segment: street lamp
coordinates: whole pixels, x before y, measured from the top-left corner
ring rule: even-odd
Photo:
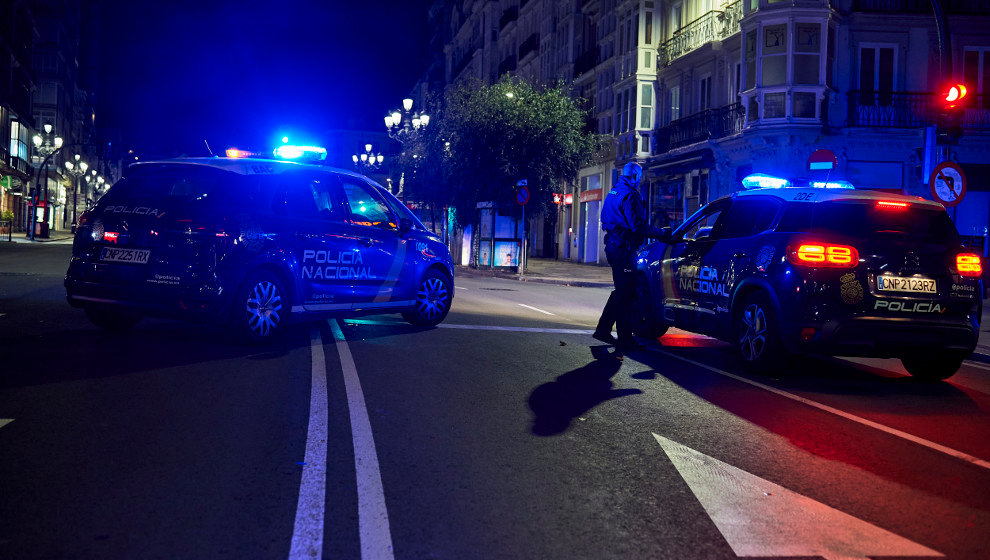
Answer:
[[[39,202],[44,200],[44,209],[42,214],[41,233],[43,237],[47,237],[48,207],[48,187],[47,166],[51,157],[61,150],[63,143],[63,139],[53,133],[53,124],[47,123],[43,125],[43,134],[36,134],[32,139],[37,156],[42,159],[37,175],[35,193],[32,199],[37,198]],[[30,237],[34,241],[37,221],[37,205],[32,205],[32,212]],[[44,190],[41,186],[41,177],[44,171]]]
[[[371,143],[364,144],[364,152],[359,155],[354,153],[352,156],[352,160],[355,166],[359,168],[365,167],[369,170],[377,169],[384,162],[384,155],[372,151],[373,147]]]
[[[413,100],[409,98],[402,99],[402,110],[394,110],[384,117],[384,121],[390,137],[400,142],[405,143],[408,139],[410,135],[427,126],[430,121],[430,117],[427,113],[413,112]]]
[[[77,215],[78,193],[80,186],[80,178],[86,174],[88,169],[88,165],[85,161],[81,161],[81,155],[76,153],[74,157],[75,163],[68,161],[64,162],[69,174],[74,178],[73,206],[72,221],[73,230],[77,222]]]

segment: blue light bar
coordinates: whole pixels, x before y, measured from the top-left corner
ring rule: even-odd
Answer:
[[[323,161],[326,157],[327,153],[325,148],[316,146],[304,146],[285,144],[277,147],[274,151],[275,157],[283,159],[294,160],[316,160]]]
[[[847,181],[837,180],[836,181],[820,182],[822,181],[811,182],[810,185],[813,188],[838,189],[855,189],[854,185]]]
[[[790,180],[761,173],[755,173],[742,178],[742,184],[745,189],[760,188],[781,188],[791,186]]]

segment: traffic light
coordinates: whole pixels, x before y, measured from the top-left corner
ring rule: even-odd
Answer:
[[[951,83],[944,86],[936,95],[936,144],[956,144],[963,133],[962,127],[965,114],[965,107],[968,102],[966,85],[961,83]]]

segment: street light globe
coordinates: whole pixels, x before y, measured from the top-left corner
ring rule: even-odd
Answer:
[[[43,141],[40,135],[37,135],[33,136],[32,141],[36,148],[41,146]]]
[[[73,163],[70,161],[65,161],[64,164],[67,169],[71,171],[74,167]]]
[[[401,115],[398,111],[395,111],[391,114],[393,122],[396,125],[400,124],[401,120]]]
[[[402,100],[403,106],[405,111],[410,111],[413,105],[413,100],[410,98],[406,98]]]
[[[384,117],[385,124],[387,128],[391,128],[393,125],[393,120],[391,115],[388,115]]]
[[[368,154],[364,153],[360,155],[360,158],[362,162],[366,162],[368,158]]]
[[[81,158],[81,154],[75,154],[74,157],[75,161],[79,162]]]
[[[352,155],[352,159],[355,164],[358,163],[359,159],[359,157],[355,154],[356,155]]]
[[[366,152],[370,152],[372,149],[372,144],[369,143],[364,145],[365,149]]]
[[[430,120],[430,116],[426,114],[422,114],[420,117],[420,121],[423,126],[427,126],[428,125]]]
[[[60,137],[56,136],[54,140],[54,144],[56,148],[60,148],[63,144],[63,139]]]
[[[53,128],[53,124],[47,123],[43,125],[43,128],[46,134],[50,134]]]
[[[376,156],[376,159],[379,164],[383,162],[384,158],[384,156],[380,154]]]
[[[97,174],[97,170],[95,169],[94,168],[91,172],[92,175],[94,179],[96,178]]]
[[[104,178],[101,176],[100,175],[97,179],[97,182],[101,185],[103,185],[105,182]]]
[[[85,162],[80,162],[79,165],[82,172],[83,173],[85,173],[86,172],[88,168],[88,164]]]

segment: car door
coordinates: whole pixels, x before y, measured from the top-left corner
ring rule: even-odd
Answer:
[[[729,321],[730,298],[737,281],[747,274],[759,249],[757,235],[770,227],[780,207],[780,202],[769,196],[746,196],[733,198],[729,206],[718,221],[709,238],[712,246],[700,257],[700,282],[698,296],[699,330],[707,334],[714,334]]]
[[[298,289],[298,301],[293,304],[293,311],[318,312],[349,310],[357,300],[353,277],[361,275],[359,267],[355,273],[355,259],[361,248],[359,238],[350,231],[337,180],[332,173],[305,171],[285,173],[280,179],[280,188],[275,200],[275,213],[284,220],[281,230],[286,233],[283,248],[292,254]]]
[[[710,249],[715,242],[709,236],[728,204],[729,199],[720,199],[701,209],[673,233],[671,241],[663,256],[662,267],[664,297],[663,302],[665,320],[674,322],[675,326],[690,330],[696,330],[700,327],[699,314],[699,301],[700,291],[703,287],[701,262],[703,257]]]
[[[360,259],[361,272],[354,283],[356,301],[364,308],[372,309],[377,308],[400,307],[410,304],[409,289],[409,264],[407,256],[407,241],[400,233],[400,219],[391,210],[383,198],[371,184],[358,177],[341,174],[339,177],[347,220],[349,233],[359,240],[360,248],[355,258]]]

